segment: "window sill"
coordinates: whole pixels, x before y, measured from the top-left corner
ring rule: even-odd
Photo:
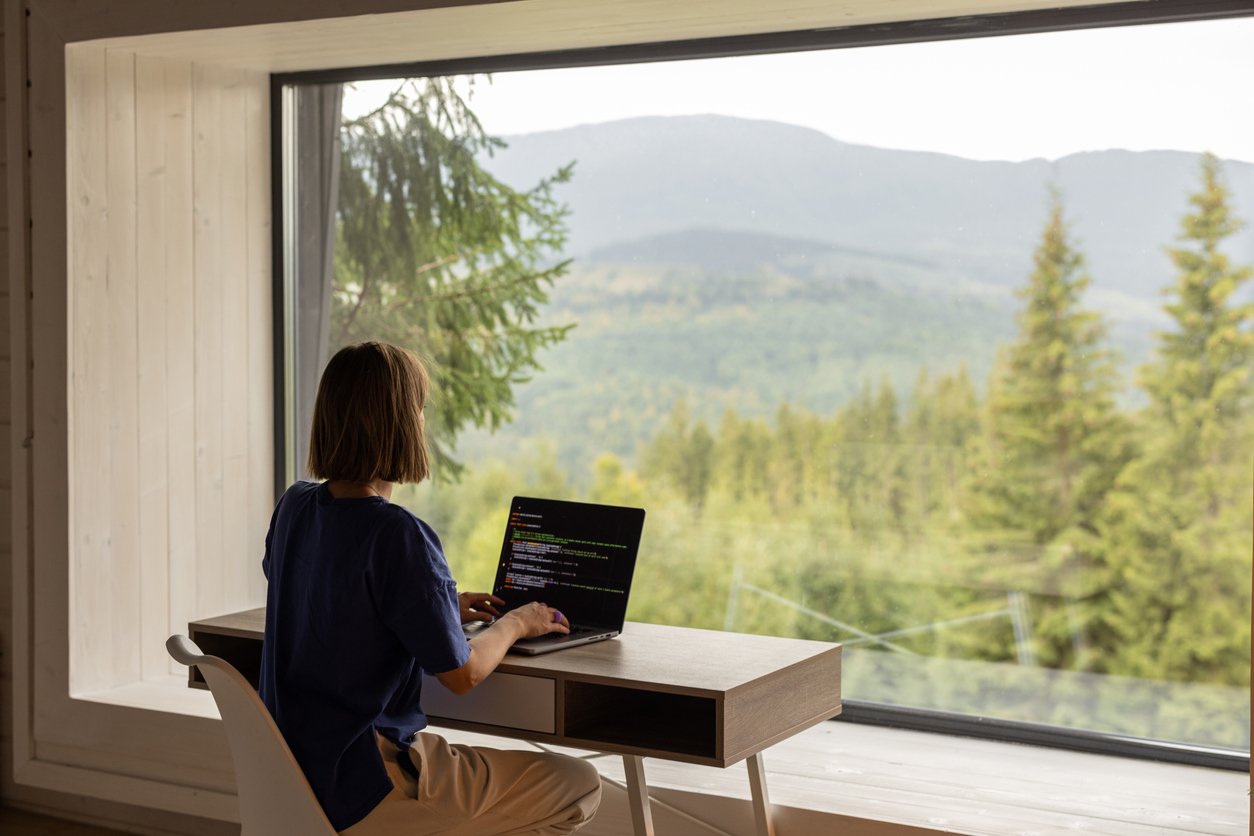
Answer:
[[[778,835],[837,831],[847,836],[905,834],[921,831],[1036,836],[1084,831],[1132,836],[1173,835],[1247,836],[1249,832],[1249,774],[848,723],[824,723],[764,752]],[[752,833],[748,777],[741,766],[723,770],[649,759],[645,767],[652,797],[731,834]],[[591,836],[631,831],[624,793],[608,785],[600,814],[585,831]],[[432,728],[452,741],[507,748],[528,748],[523,742]],[[653,811],[659,832],[704,832],[657,804]],[[622,762],[615,756],[593,760],[606,778],[623,782]]]
[[[220,719],[220,715],[209,691],[189,688],[186,675],[172,675],[131,683],[113,688],[75,694],[73,698],[85,701],[199,717]]]

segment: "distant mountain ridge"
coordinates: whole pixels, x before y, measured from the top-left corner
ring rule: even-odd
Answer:
[[[734,273],[776,266],[792,271],[812,272],[835,259],[903,264],[934,270],[938,265],[921,259],[789,237],[711,229],[698,228],[667,233],[601,247],[588,254],[585,259],[592,262],[687,266],[711,272]]]
[[[506,138],[510,145],[484,164],[508,184],[527,188],[565,163],[576,161],[574,179],[555,191],[571,207],[569,254],[602,259],[615,245],[695,230],[737,232],[817,244],[923,262],[975,282],[1010,288],[1023,283],[1045,218],[1049,182],[1058,181],[1075,235],[1085,253],[1097,288],[1150,301],[1173,276],[1163,248],[1174,241],[1198,180],[1197,154],[1173,151],[1133,152],[1115,150],[1075,154],[1056,161],[1034,160],[1020,163],[975,161],[941,154],[883,149],[840,142],[816,130],[780,123],[711,115],[638,118]],[[1225,170],[1239,217],[1254,221],[1254,164],[1226,162]],[[1254,262],[1254,232],[1248,229],[1233,238],[1229,253],[1241,263]]]

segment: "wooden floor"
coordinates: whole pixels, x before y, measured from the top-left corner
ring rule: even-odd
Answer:
[[[764,753],[778,836],[838,833],[842,836],[930,836],[941,831],[986,836],[1075,836],[1077,831],[1114,836],[1249,836],[1249,773],[1235,773],[841,723],[824,723]],[[751,836],[753,831],[747,775],[742,764],[723,770],[648,759],[645,764],[658,836]],[[580,836],[631,836],[620,758],[593,757],[606,780],[601,811]],[[0,807],[0,833],[4,836],[117,836],[116,832]],[[459,732],[444,732],[451,741],[508,748],[531,748],[517,741]]]
[[[0,833],[4,836],[126,836],[117,831],[44,816],[0,805]]]

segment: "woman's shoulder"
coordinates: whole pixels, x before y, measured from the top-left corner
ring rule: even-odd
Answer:
[[[415,530],[425,533],[434,533],[430,525],[420,518],[411,510],[403,505],[388,502],[379,506],[379,513],[389,524],[405,530]]]
[[[390,576],[397,572],[427,578],[431,583],[448,580],[448,569],[440,541],[434,530],[424,521],[404,506],[390,504],[378,507],[379,523],[375,530],[373,554],[384,575]]]
[[[403,505],[388,503],[379,505],[375,512],[379,515],[379,531],[385,538],[402,540],[411,546],[421,545],[438,553],[443,554],[439,538],[431,526]]]
[[[297,481],[289,486],[283,493],[276,504],[272,516],[272,527],[285,518],[290,520],[293,514],[298,513],[300,509],[308,506],[317,496],[317,491],[321,483],[306,481]]]

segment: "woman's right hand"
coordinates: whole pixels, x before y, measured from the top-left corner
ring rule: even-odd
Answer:
[[[532,602],[508,612],[503,618],[512,618],[517,621],[520,632],[519,638],[531,638],[546,635],[553,632],[567,634],[571,631],[568,619],[558,611],[538,602]],[[555,614],[560,615],[560,621],[555,619]]]
[[[470,655],[465,664],[454,670],[436,675],[440,682],[453,693],[460,696],[468,692],[491,673],[498,665],[511,645],[519,639],[536,637],[554,633],[570,633],[569,621],[563,616],[556,622],[553,615],[559,612],[540,603],[534,602],[510,611],[499,618],[493,625],[478,633],[470,643]]]

